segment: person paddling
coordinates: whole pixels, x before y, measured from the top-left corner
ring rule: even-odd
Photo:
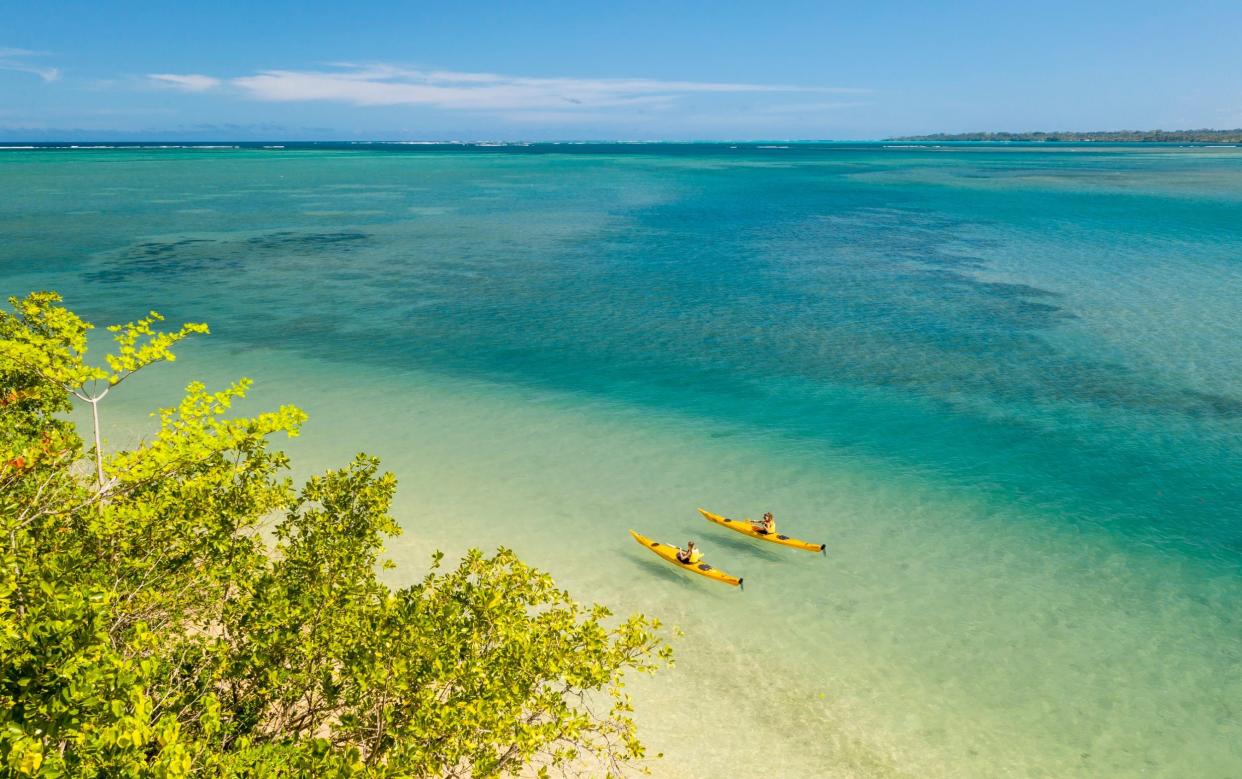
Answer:
[[[766,535],[775,533],[776,530],[773,513],[768,512],[763,515],[763,519],[759,522],[751,522],[755,530]]]
[[[702,555],[695,542],[691,540],[689,540],[685,549],[679,549],[676,555],[678,561],[684,564],[693,564],[698,562],[702,559]]]

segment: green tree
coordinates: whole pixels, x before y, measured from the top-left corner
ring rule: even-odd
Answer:
[[[250,384],[244,380],[217,393],[191,383],[178,407],[160,410],[158,433],[134,448],[105,454],[97,409],[109,390],[146,365],[174,359],[173,346],[205,325],[159,333],[157,314],[111,330],[119,348],[100,369],[86,363],[88,324],[63,307],[53,293],[35,293],[0,311],[0,750],[0,776],[318,776],[485,777],[563,769],[617,775],[643,758],[623,680],[628,671],[651,672],[671,658],[656,621],[639,615],[617,620],[602,606],[585,607],[504,548],[489,557],[474,549],[447,571],[438,553],[424,579],[397,590],[379,580],[385,538],[400,531],[388,512],[396,481],[366,455],[294,488],[285,455],[269,446],[272,435],[296,435],[305,415],[292,405],[247,418],[230,412]],[[87,449],[66,416],[75,396],[92,407],[94,445]]]

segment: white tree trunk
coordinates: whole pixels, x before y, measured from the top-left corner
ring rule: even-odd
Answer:
[[[92,410],[94,434],[95,454],[97,477],[97,487],[102,492],[104,484],[104,478],[102,460],[102,453],[101,434],[98,410],[98,403],[102,396],[90,400]]]

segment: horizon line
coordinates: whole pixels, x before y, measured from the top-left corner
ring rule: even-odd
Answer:
[[[127,136],[126,131],[96,130],[113,138],[68,135],[35,137],[12,135],[5,137],[5,128],[0,128],[0,144],[55,145],[88,144],[187,144],[194,145],[217,144],[320,144],[463,145],[494,144],[508,145],[561,144],[671,144],[839,143],[910,142],[978,141],[978,136],[989,136],[1000,143],[1022,139],[1017,136],[1093,136],[1180,134],[1242,135],[1242,128],[1200,128],[1177,129],[1051,130],[982,130],[958,132],[942,131],[866,137],[840,137],[652,138],[627,139],[591,137],[536,138],[486,136],[422,139],[395,137],[349,138],[309,138],[251,137],[246,139],[222,137],[210,138],[179,138],[163,131],[153,131],[159,135],[134,134],[123,140],[115,136]],[[76,131],[61,129],[57,135]],[[1201,141],[1185,140],[1180,142],[1193,143]],[[20,128],[30,133],[33,128]],[[1093,142],[1084,137],[1082,142]]]
[[[1174,143],[1187,144],[1211,143],[1213,140],[1118,140],[1085,138],[1065,141],[1014,138],[976,139],[954,137],[980,135],[1055,135],[1060,133],[1043,131],[1036,133],[975,133],[931,134],[944,136],[935,138],[925,136],[848,138],[651,139],[566,138],[562,139],[497,139],[493,138],[420,140],[356,139],[284,139],[280,138],[246,139],[213,138],[209,139],[147,138],[125,139],[56,139],[0,138],[0,150],[14,150],[19,147],[25,148],[86,145],[98,147],[143,145],[156,146],[258,146],[326,144],[353,145],[432,146],[481,146],[586,145],[669,145],[782,144],[905,143],[919,144],[942,143],[1098,143],[1102,142],[1144,144]],[[1098,134],[1112,134],[1127,131],[1102,131]],[[1085,135],[1098,133],[1063,133]],[[1134,131],[1153,133],[1162,131]]]

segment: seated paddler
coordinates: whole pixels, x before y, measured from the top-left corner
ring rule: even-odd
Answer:
[[[776,528],[773,514],[768,512],[763,515],[763,519],[758,522],[752,522],[754,529],[759,532],[765,534],[775,534]]]
[[[689,540],[685,549],[679,549],[676,556],[678,561],[685,564],[693,564],[698,562],[702,559],[702,555],[694,540]]]

